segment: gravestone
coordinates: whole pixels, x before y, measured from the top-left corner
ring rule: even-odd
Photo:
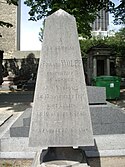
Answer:
[[[44,36],[40,61],[38,71],[35,92],[31,120],[29,138],[29,146],[34,147],[40,147],[44,148],[49,147],[68,147],[89,146],[94,145],[93,141],[93,137],[91,121],[86,87],[83,67],[82,66],[82,62],[78,37],[75,18],[69,14],[64,11],[60,9],[56,12],[47,18],[45,24]]]

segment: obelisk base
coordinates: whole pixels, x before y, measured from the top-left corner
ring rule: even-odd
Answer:
[[[51,147],[45,150],[39,151],[36,155],[33,162],[32,167],[70,167],[68,166],[75,167],[90,167],[87,164],[85,155],[83,150],[78,148],[79,149],[75,149],[72,147]]]

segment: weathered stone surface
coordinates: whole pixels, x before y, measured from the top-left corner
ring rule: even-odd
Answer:
[[[109,105],[90,105],[90,109],[92,121],[93,133],[95,135],[99,135],[116,134],[125,134],[125,115],[123,111],[123,110],[118,107],[117,106],[108,104]]]
[[[32,109],[30,108],[24,111],[24,112],[16,121],[12,126],[10,129],[10,136],[13,137],[28,137],[29,135],[30,122],[31,118],[31,113]],[[89,104],[96,104],[102,104],[106,103],[105,96],[105,89],[101,87],[97,87],[87,86],[87,90],[89,102]],[[91,109],[92,114],[94,114],[95,115],[92,121],[95,123],[96,119],[98,122],[98,118],[100,118],[96,115],[96,111],[94,108],[93,110]],[[106,105],[103,105],[102,107],[106,107]],[[91,108],[95,106],[91,105],[93,106]],[[102,106],[100,105],[100,107]]]
[[[106,107],[108,106],[106,105],[101,105],[107,103],[106,100],[105,92],[105,88],[99,87],[97,87],[87,86],[87,90],[89,103],[91,105],[90,109],[92,115],[93,120],[91,121],[94,123],[99,123],[101,115],[101,112],[99,117],[96,110],[94,107],[96,107],[98,106],[94,104],[99,104],[98,107],[98,109],[103,109],[102,108],[102,107]],[[31,113],[32,109],[30,108],[24,111],[24,112],[16,121],[12,126],[10,129],[10,136],[13,137],[28,137],[29,135],[30,122],[31,118]],[[109,106],[108,108],[107,108],[109,113]],[[116,108],[119,110],[116,106],[115,109],[116,111]],[[119,118],[119,122],[121,119],[122,118]],[[95,132],[94,128],[93,131]],[[101,125],[98,126],[101,127]],[[97,127],[95,126],[94,126],[95,128]],[[92,105],[93,104],[95,105]],[[100,105],[100,108],[99,107]]]
[[[3,111],[5,112],[0,111],[0,126],[2,126],[9,118],[13,116],[13,115],[12,111]]]
[[[124,111],[120,108],[114,105],[112,105],[109,103],[106,105],[90,105],[90,111],[92,122],[93,134],[96,135],[101,135],[118,134],[125,134],[125,116]],[[13,125],[10,130],[10,136],[13,137],[27,137],[29,136],[29,132],[31,115],[31,109],[27,110],[25,110],[23,114],[20,116],[19,120],[16,121]],[[21,132],[20,130],[21,128]],[[94,92],[94,89],[93,90]],[[28,116],[25,116],[26,115]],[[20,121],[21,120],[23,121]]]
[[[93,145],[93,136],[92,131],[91,120],[88,103],[87,92],[85,82],[84,72],[82,67],[82,63],[80,50],[77,31],[75,18],[62,10],[59,10],[47,18],[45,26],[44,35],[44,39],[42,49],[42,55],[40,59],[35,92],[33,109],[32,114],[30,130],[29,145],[34,147],[39,146],[43,147],[60,146],[78,146]]]
[[[91,167],[89,166],[85,163],[74,162],[70,161],[58,161],[56,162],[44,163],[40,165],[36,166],[39,167],[70,167],[68,166],[73,167]]]
[[[91,104],[106,104],[106,91],[104,87],[89,86],[87,86],[88,100],[90,105]]]
[[[11,127],[10,130],[10,136],[13,137],[28,137],[29,135],[29,130],[31,115],[31,110],[33,109],[29,108],[27,109],[23,112],[23,113],[14,123]]]
[[[5,57],[7,53],[9,56],[12,52],[16,50],[16,27],[17,29],[16,25],[17,13],[16,14],[17,10],[17,6],[13,5],[9,5],[3,0],[1,0],[0,7],[0,11],[1,21],[7,22],[12,24],[14,26],[9,28],[0,26],[0,32],[2,36],[2,38],[0,38],[0,49],[4,51],[6,53],[5,55]]]

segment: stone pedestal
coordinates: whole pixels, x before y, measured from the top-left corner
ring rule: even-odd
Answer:
[[[57,147],[53,148],[51,147],[46,150],[42,150],[42,154],[40,150],[38,153],[37,153],[32,165],[32,167],[70,167],[68,166],[73,167],[88,167],[86,160],[85,154],[84,153],[82,149],[74,149],[71,147],[59,147],[61,148]]]

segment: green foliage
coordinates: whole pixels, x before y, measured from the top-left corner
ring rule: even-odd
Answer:
[[[39,37],[39,39],[42,43],[43,41],[43,28],[40,28]]]
[[[116,34],[115,32],[115,36],[114,36],[107,38],[106,43],[111,47],[115,49],[116,55],[117,56],[125,56],[125,28],[120,29]]]
[[[107,45],[114,50],[116,56],[124,56],[125,58],[125,28],[120,29],[118,32],[116,32],[114,36],[106,37],[103,39],[99,37],[95,38],[86,39],[82,40],[80,40],[81,51],[82,53],[82,57],[86,57],[87,56],[87,52],[90,48],[99,44],[105,44]]]
[[[38,20],[43,19],[54,12],[61,8],[62,9],[75,16],[77,22],[78,32],[81,36],[86,37],[91,37],[91,24],[89,23],[93,23],[97,15],[97,12],[103,8],[107,9],[107,0],[100,1],[96,0],[78,0],[41,0],[35,1],[37,0],[25,0],[25,2],[24,3],[31,8],[29,12],[30,18],[29,20],[37,21]]]
[[[90,48],[95,46],[99,44],[105,44],[105,39],[103,39],[99,37],[95,38],[93,38],[80,40],[80,44],[82,57],[85,57],[83,58],[87,57],[87,53]]]
[[[91,23],[93,23],[97,15],[99,10],[104,9],[114,14],[114,24],[125,24],[125,0],[119,0],[119,5],[115,5],[114,0],[78,0],[36,0],[25,0],[25,2],[24,3],[31,8],[29,12],[30,18],[29,20],[37,21],[38,20],[43,19],[57,10],[61,8],[62,9],[75,16],[77,22],[78,32],[80,36],[87,38],[87,37],[91,37]]]
[[[113,4],[112,7],[111,5],[109,11],[114,14],[114,24],[117,24],[115,25],[120,24],[125,24],[125,0],[120,0],[119,5],[117,5]]]

